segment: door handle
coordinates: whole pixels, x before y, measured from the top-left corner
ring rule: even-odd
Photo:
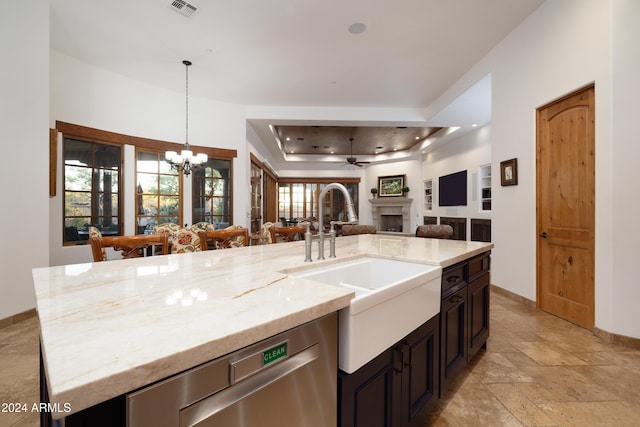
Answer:
[[[548,233],[546,231],[541,233],[540,232],[539,236],[546,239],[547,237],[548,239]]]

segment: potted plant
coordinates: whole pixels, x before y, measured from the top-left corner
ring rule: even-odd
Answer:
[[[377,197],[378,189],[374,187],[373,188],[372,187],[370,191],[371,193],[373,198],[376,198]]]
[[[405,187],[402,187],[402,190],[403,196],[407,196],[406,195],[410,190],[411,189],[407,186],[403,186]]]

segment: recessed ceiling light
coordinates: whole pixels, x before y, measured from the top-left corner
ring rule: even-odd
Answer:
[[[397,151],[399,149],[395,148],[394,147],[393,151]]]
[[[286,137],[286,141],[290,141],[290,137]]]
[[[421,138],[417,136],[416,135],[415,140],[419,140]]]
[[[358,22],[359,23],[355,23],[351,24],[348,28],[348,31],[352,34],[360,34],[366,31],[366,25]]]
[[[475,127],[479,126],[475,123],[471,125],[473,126],[471,127]]]

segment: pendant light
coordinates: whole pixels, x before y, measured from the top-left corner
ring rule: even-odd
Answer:
[[[207,162],[208,158],[207,154],[201,153],[194,155],[193,151],[191,150],[188,138],[188,109],[189,105],[188,100],[188,70],[192,63],[187,60],[182,61],[186,68],[186,116],[185,127],[186,131],[184,148],[179,154],[175,151],[166,151],[165,156],[166,160],[180,170],[182,170],[185,176],[189,176],[192,170],[193,169],[198,167]]]

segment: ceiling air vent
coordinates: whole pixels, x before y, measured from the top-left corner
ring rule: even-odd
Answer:
[[[197,7],[182,0],[173,0],[170,5],[171,9],[181,14],[186,17],[190,17],[197,11]]]

